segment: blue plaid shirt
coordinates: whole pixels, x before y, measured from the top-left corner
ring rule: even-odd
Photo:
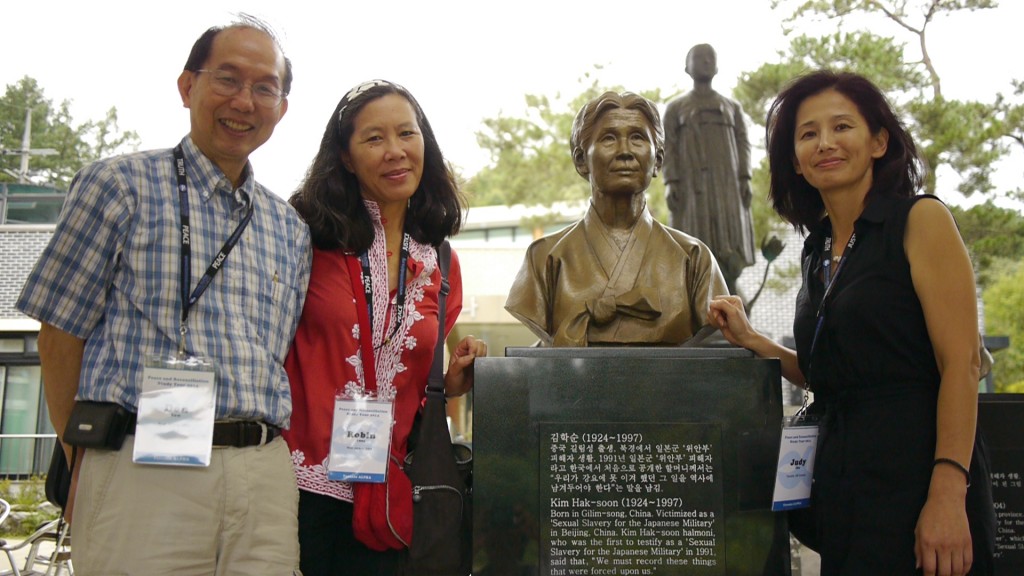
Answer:
[[[181,313],[180,278],[180,210],[171,149],[136,153],[96,162],[75,176],[54,235],[27,281],[16,307],[26,314],[86,341],[77,399],[114,402],[136,411],[146,355],[171,355],[177,351]],[[188,178],[192,260],[190,293],[246,212],[250,198],[254,205],[254,217],[210,285],[189,312],[186,352],[214,360],[217,374],[216,417],[255,420],[286,427],[291,411],[291,394],[283,362],[300,317],[311,268],[310,234],[295,210],[255,181],[249,165],[243,185],[235,190],[227,177],[186,137],[182,142]]]

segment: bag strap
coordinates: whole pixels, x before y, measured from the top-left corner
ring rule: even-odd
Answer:
[[[435,348],[434,359],[429,378],[426,391],[428,395],[433,394],[439,394],[443,399],[445,390],[443,375],[443,354],[445,342],[445,322],[446,300],[450,287],[448,280],[448,274],[451,253],[449,242],[445,239],[437,249],[438,265],[441,272],[441,284],[438,299],[438,338]]]

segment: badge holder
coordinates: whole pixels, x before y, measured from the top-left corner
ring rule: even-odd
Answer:
[[[133,458],[134,463],[204,467],[210,465],[215,411],[214,395],[216,379],[215,366],[212,360],[191,356],[179,355],[167,357],[147,356],[145,363],[141,393],[139,399]]]
[[[807,399],[805,394],[804,404],[795,416],[784,418],[783,424],[772,506],[772,511],[783,511],[809,507],[812,487],[814,462],[819,430],[818,417],[806,413]]]
[[[390,453],[393,413],[393,402],[378,399],[373,392],[353,393],[346,392],[336,396],[335,401],[331,443],[328,466],[328,479],[335,481],[378,483],[385,483]]]

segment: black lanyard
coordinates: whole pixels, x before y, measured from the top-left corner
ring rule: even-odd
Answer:
[[[251,220],[254,209],[254,203],[251,199],[246,214],[217,254],[193,291],[189,293],[191,282],[191,233],[189,215],[188,190],[183,152],[180,144],[174,148],[174,155],[180,204],[181,226],[181,250],[180,267],[182,312],[180,323],[180,333],[179,354],[185,354],[185,336],[187,332],[187,321],[190,309],[205,291],[221,268],[228,255],[238,242],[245,229]]]
[[[399,261],[399,273],[397,294],[392,331],[379,344],[372,349],[376,350],[385,345],[398,331],[405,317],[406,286],[407,263],[409,256],[410,235],[404,232]],[[372,336],[373,302],[372,274],[367,252],[363,252],[359,257],[361,268],[361,277],[368,310],[371,332]]]
[[[817,346],[824,325],[826,305],[839,276],[845,267],[846,262],[856,243],[856,233],[852,233],[846,248],[836,267],[835,274],[831,274],[832,254],[832,238],[831,233],[824,238],[823,259],[823,278],[825,286],[825,290],[818,308],[816,325],[808,357],[808,384],[810,375],[814,352]]]

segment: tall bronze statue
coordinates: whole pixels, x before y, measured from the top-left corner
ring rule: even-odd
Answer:
[[[665,163],[666,199],[671,215],[671,226],[706,241],[721,266],[730,291],[737,293],[735,282],[744,268],[754,263],[754,242],[750,207],[751,195],[750,147],[742,108],[740,104],[714,91],[710,85],[717,72],[717,56],[711,45],[699,44],[690,49],[686,59],[686,71],[695,83],[692,90],[669,103],[665,115]]]
[[[577,172],[591,183],[592,201],[584,218],[563,230],[532,242],[504,308],[530,328],[545,344],[557,346],[620,345],[680,345],[705,324],[710,298],[728,292],[712,252],[698,239],[653,220],[647,207],[645,193],[664,160],[664,140],[657,108],[647,98],[631,93],[607,92],[584,105],[575,118],[570,139],[571,156]]]

